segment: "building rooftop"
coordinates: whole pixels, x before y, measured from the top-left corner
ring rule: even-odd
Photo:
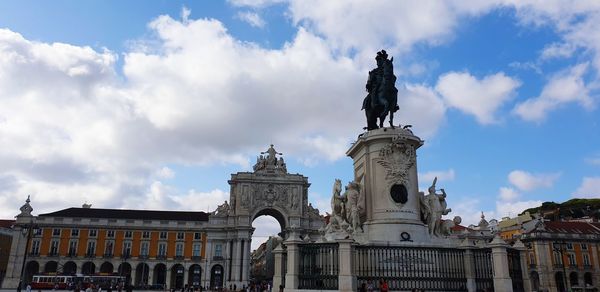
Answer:
[[[0,220],[0,228],[6,228],[10,229],[15,223],[15,220],[1,219]]]
[[[55,217],[78,218],[94,218],[117,219],[148,220],[163,220],[186,221],[208,221],[209,215],[204,212],[182,211],[166,211],[144,210],[114,209],[84,208],[77,208],[73,207],[50,213],[42,214],[38,215],[41,217]]]
[[[553,233],[578,234],[600,234],[600,224],[596,223],[581,222],[571,221],[547,221],[543,223],[543,227],[537,225],[532,231],[540,230],[540,228],[548,232]]]

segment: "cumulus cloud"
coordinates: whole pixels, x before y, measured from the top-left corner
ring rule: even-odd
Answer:
[[[584,161],[589,164],[592,165],[600,166],[600,157],[587,157],[589,158],[585,158]]]
[[[519,197],[520,195],[514,188],[506,187],[501,187],[499,192],[499,196],[502,201],[513,201]]]
[[[577,197],[590,198],[600,198],[600,177],[584,177],[581,184],[573,194],[573,196]]]
[[[264,27],[266,23],[264,20],[258,13],[249,11],[242,11],[238,12],[237,17],[241,20],[249,24],[254,27],[260,28],[264,28]]]
[[[425,182],[432,182],[434,178],[436,178],[437,176],[438,181],[453,181],[455,178],[455,172],[453,168],[443,171],[430,171],[420,174],[419,175],[419,179]]]
[[[532,173],[521,170],[514,170],[509,173],[508,178],[509,182],[520,190],[525,191],[529,191],[540,188],[548,188],[553,186],[556,180],[560,177],[560,173]]]
[[[545,119],[549,112],[558,108],[563,105],[568,103],[577,102],[586,109],[591,109],[595,106],[593,100],[589,94],[589,89],[586,85],[583,76],[586,72],[588,67],[588,63],[582,63],[560,72],[553,75],[543,89],[541,93],[538,97],[529,99],[516,105],[513,111],[520,117],[525,120],[539,122]]]
[[[521,85],[520,81],[507,76],[502,72],[486,76],[480,80],[466,72],[449,72],[440,77],[435,89],[439,92],[448,106],[461,110],[462,112],[474,115],[479,123],[484,124],[490,124],[496,122],[495,112],[510,99],[514,96],[514,91]]]

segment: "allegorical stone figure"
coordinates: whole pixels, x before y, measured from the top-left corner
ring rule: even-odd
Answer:
[[[428,216],[424,216],[427,218],[427,223],[430,234],[438,236],[442,235],[441,219],[443,215],[447,215],[452,210],[447,207],[446,199],[446,194],[444,189],[440,189],[441,194],[436,193],[435,185],[437,181],[437,176],[433,181],[432,185],[428,189],[428,195],[425,196],[425,199],[429,206],[429,212]]]
[[[362,222],[361,218],[364,214],[364,209],[363,198],[361,195],[360,184],[354,182],[350,182],[346,188],[345,196],[347,201],[346,202],[346,217],[348,222],[352,228],[352,232],[357,232],[360,227],[362,232]]]
[[[399,109],[397,102],[397,95],[398,91],[395,85],[396,77],[393,72],[393,56],[390,60],[385,50],[381,50],[376,56],[377,68],[370,71],[366,85],[366,89],[368,93],[363,102],[362,107],[365,111],[367,122],[366,130],[372,130],[382,127],[387,115],[390,114],[390,125],[393,129],[393,113]],[[376,121],[379,119],[379,127]]]

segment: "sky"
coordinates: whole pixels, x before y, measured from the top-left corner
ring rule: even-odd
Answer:
[[[254,0],[204,1],[0,1],[0,218],[13,218],[29,194],[36,215],[89,203],[98,208],[211,211],[228,198],[230,174],[251,169],[257,155],[271,144],[285,157],[289,171],[309,177],[309,201],[323,212],[329,211],[330,192],[334,179],[353,180],[352,160],[344,154],[366,124],[361,108],[368,71],[375,67],[375,53],[383,48],[393,57],[400,110],[395,116],[396,123],[413,125],[413,132],[426,142],[418,151],[419,188],[426,189],[435,176],[446,191],[451,217],[460,215],[465,225],[477,223],[482,211],[487,219],[514,216],[545,201],[561,202],[573,198],[600,198],[600,134],[598,109],[600,86],[600,1],[520,0],[376,1]],[[261,217],[254,221],[256,239],[253,246],[280,229],[275,220]]]

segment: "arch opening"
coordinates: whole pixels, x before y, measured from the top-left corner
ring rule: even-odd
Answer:
[[[259,210],[253,218],[252,225],[254,229],[251,244],[251,249],[250,278],[256,282],[268,282],[272,281],[274,273],[274,255],[272,251],[282,240],[285,236],[285,230],[287,226],[287,220],[280,211],[272,208]]]

